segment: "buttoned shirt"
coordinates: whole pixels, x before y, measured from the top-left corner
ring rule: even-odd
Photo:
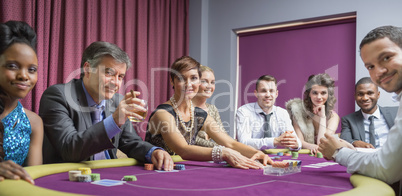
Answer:
[[[273,106],[271,111],[272,113],[269,124],[272,135],[272,137],[268,138],[264,138],[264,115],[261,114],[262,111],[266,114],[258,104],[257,102],[246,104],[238,108],[236,116],[236,122],[237,138],[240,142],[258,149],[262,150],[272,148],[277,148],[274,144],[274,138],[279,136],[286,131],[292,131],[292,134],[297,138],[298,146],[297,150],[301,148],[301,143],[296,134],[292,125],[290,117],[287,111],[282,108],[277,106]]]
[[[399,101],[399,106],[394,126],[390,128],[387,139],[382,148],[375,152],[369,153],[358,152],[348,148],[342,148],[336,156],[336,162],[344,166],[347,166],[347,171],[350,173],[357,173],[379,179],[387,183],[391,184],[396,182],[402,179],[402,166],[401,168],[402,159],[402,104],[401,100],[402,92],[398,94],[396,99]]]
[[[377,107],[377,110],[372,114],[367,114],[363,112],[362,113],[362,114],[364,118],[365,140],[366,143],[370,143],[370,137],[369,128],[370,122],[369,117],[371,116],[375,116],[374,120],[374,124],[376,148],[380,148],[385,142],[387,138],[387,136],[389,132],[389,128],[384,117],[380,112],[379,107]]]

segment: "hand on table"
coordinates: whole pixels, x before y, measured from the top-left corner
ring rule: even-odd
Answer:
[[[311,144],[310,151],[310,152],[312,155],[316,155],[319,151],[319,146],[315,144]]]
[[[161,149],[157,149],[153,151],[152,154],[151,160],[157,170],[162,170],[162,166],[165,171],[172,171],[173,169],[173,161],[170,155],[165,151]]]
[[[272,165],[273,162],[271,158],[266,154],[261,151],[258,152],[251,157],[252,160],[259,160],[265,167],[268,164]]]
[[[299,147],[298,145],[296,136],[295,136],[288,132],[285,132],[278,137],[274,139],[274,144],[279,146],[291,148],[296,149]]]
[[[364,142],[365,141],[354,141],[353,144],[354,147],[365,148],[370,148],[375,149],[375,148],[372,144]]]
[[[12,179],[17,180],[22,179],[32,184],[34,184],[34,182],[33,180],[23,167],[17,164],[10,160],[7,161],[1,162],[0,163],[0,181],[2,181],[5,179]]]
[[[224,161],[225,161],[232,166],[237,168],[246,169],[259,169],[263,168],[263,165],[260,163],[252,159],[250,159],[244,156],[237,151],[234,150],[229,148],[223,148],[222,151],[222,157]],[[257,158],[262,158],[259,156],[257,156]],[[257,154],[252,157],[254,158]]]

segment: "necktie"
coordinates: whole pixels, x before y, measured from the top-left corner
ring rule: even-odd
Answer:
[[[102,108],[94,107],[93,109],[95,110],[91,112],[92,124],[95,124],[101,121],[102,120],[101,115],[102,111],[103,112]]]
[[[102,116],[103,108],[101,107],[94,107],[92,113],[91,111],[92,124],[95,124],[101,121],[102,121],[103,117]],[[108,159],[109,155],[107,151],[106,150],[95,154],[94,156],[94,160],[99,160]]]
[[[264,138],[268,137],[268,138],[272,137],[272,135],[270,129],[270,121],[271,115],[274,113],[271,113],[267,115],[263,112],[259,113],[262,114],[264,117],[264,122],[263,126],[264,132]]]
[[[369,126],[369,130],[370,142],[375,148],[376,146],[375,135],[374,122],[375,116],[370,116],[369,119],[370,123]]]

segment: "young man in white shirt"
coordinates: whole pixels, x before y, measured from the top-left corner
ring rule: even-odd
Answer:
[[[261,150],[279,147],[286,147],[292,150],[299,150],[301,147],[301,143],[296,134],[292,125],[290,117],[288,113],[285,109],[274,105],[275,101],[278,96],[277,81],[273,76],[263,75],[256,81],[256,89],[254,93],[257,98],[257,102],[246,104],[237,109],[236,119],[237,139],[242,143],[249,145],[257,149]]]
[[[369,153],[365,153],[356,151],[347,147],[348,142],[341,141],[329,135],[325,135],[327,138],[322,138],[319,147],[325,158],[334,160],[340,164],[347,167],[348,173],[357,173],[376,178],[391,184],[402,180],[402,125],[402,104],[401,100],[402,92],[402,28],[391,26],[383,26],[370,31],[362,41],[360,45],[360,54],[373,82],[388,92],[393,92],[397,94],[393,97],[399,101],[399,107],[396,118],[394,122],[394,126],[390,129],[387,140],[381,149],[375,152]]]

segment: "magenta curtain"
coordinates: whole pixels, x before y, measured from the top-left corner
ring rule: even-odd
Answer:
[[[114,43],[126,51],[132,60],[133,66],[127,73],[124,83],[121,88],[120,94],[132,89],[141,91],[144,98],[149,100],[149,111],[153,111],[157,105],[166,101],[171,96],[171,88],[169,84],[167,69],[175,59],[183,55],[188,55],[188,0],[34,0],[30,1],[24,0],[0,0],[0,22],[5,22],[9,20],[19,20],[27,22],[34,28],[38,36],[38,45],[37,50],[39,62],[38,83],[32,92],[21,101],[25,108],[38,112],[41,95],[46,88],[54,84],[67,82],[73,78],[79,78],[81,55],[84,49],[91,43],[95,41],[106,41]],[[144,137],[146,122],[136,125],[140,136]]]

